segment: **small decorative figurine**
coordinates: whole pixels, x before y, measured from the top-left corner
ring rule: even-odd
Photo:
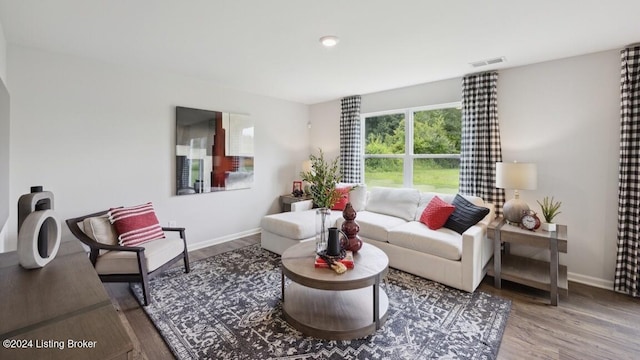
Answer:
[[[348,241],[347,245],[344,249],[352,251],[355,254],[362,246],[362,241],[357,234],[358,234],[359,230],[359,226],[355,220],[357,214],[351,203],[347,203],[343,212],[343,217],[345,221],[342,225],[341,230],[347,235]]]

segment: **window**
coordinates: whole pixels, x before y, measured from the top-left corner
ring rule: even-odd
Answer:
[[[412,187],[424,191],[431,191],[447,193],[458,193],[461,132],[461,116],[460,103],[449,103],[440,105],[366,114],[362,114],[364,145],[364,178],[367,186]]]

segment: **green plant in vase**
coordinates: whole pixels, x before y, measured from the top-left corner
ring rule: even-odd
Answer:
[[[554,218],[561,213],[559,210],[563,202],[556,202],[553,196],[549,199],[546,195],[541,203],[538,199],[537,202],[540,206],[542,211],[542,214],[546,222],[542,224],[542,229],[549,231],[556,231],[556,224],[552,222]]]
[[[325,161],[322,149],[319,149],[319,156],[311,154],[309,158],[311,162],[311,170],[301,173],[302,180],[310,184],[309,190],[312,198],[315,205],[321,208],[331,208],[339,200],[341,195],[336,189],[336,184],[340,181],[342,177],[339,171],[337,158],[330,162]]]
[[[340,198],[341,194],[335,187],[342,177],[339,171],[337,158],[330,162],[325,161],[322,149],[319,149],[319,156],[311,154],[309,158],[311,163],[311,170],[301,172],[302,180],[310,184],[309,190],[314,203],[318,208],[316,211],[316,250],[318,253],[322,252],[326,249],[328,236],[328,230],[330,223],[330,210],[333,206]]]

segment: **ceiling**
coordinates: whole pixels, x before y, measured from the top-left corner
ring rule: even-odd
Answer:
[[[517,66],[618,48],[640,41],[640,0],[483,0],[267,0],[0,0],[0,18],[7,42],[133,67],[197,77],[223,87],[308,104],[313,104],[355,94],[363,94],[456,77],[473,72]],[[475,69],[468,63],[502,56],[506,57],[506,63]],[[317,40],[324,35],[337,35],[341,42],[333,49],[323,48]]]

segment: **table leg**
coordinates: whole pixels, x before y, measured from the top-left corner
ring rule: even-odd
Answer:
[[[555,235],[557,233],[552,232],[549,243],[550,243],[550,301],[551,305],[558,306],[558,278],[559,264],[558,243],[557,239]]]
[[[285,279],[284,272],[281,271],[281,299],[283,303],[285,299],[285,290],[284,292]]]
[[[501,232],[500,230],[501,226],[497,226],[495,229],[494,242],[494,285],[497,289],[501,289]]]
[[[374,319],[373,319],[376,325],[376,330],[380,329],[379,303],[379,290],[380,276],[376,276],[375,282],[373,286],[373,315]]]

